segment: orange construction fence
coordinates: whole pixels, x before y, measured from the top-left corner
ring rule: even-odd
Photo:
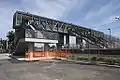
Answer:
[[[67,57],[71,56],[71,52],[67,50],[55,50],[53,51],[49,51],[35,52],[26,52],[26,58],[28,58],[30,60],[34,60],[35,58],[38,59],[47,59],[60,58],[69,58]]]

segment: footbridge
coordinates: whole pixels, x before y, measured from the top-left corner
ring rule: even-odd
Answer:
[[[16,11],[16,12],[13,17],[13,29],[15,29],[15,34],[14,45],[11,46],[14,46],[13,54],[24,54],[26,50],[27,51],[35,50],[38,51],[47,50],[51,49],[50,45],[48,44],[54,44],[56,45],[51,47],[54,47],[56,49],[67,49],[71,48],[84,49],[88,48],[103,49],[120,48],[120,39],[116,37],[109,35],[105,34],[102,32],[80,26],[72,24],[73,23],[68,23],[52,19],[28,13],[19,11]],[[76,38],[75,39],[74,44],[71,44],[70,42],[70,38],[71,36]],[[36,47],[35,44],[36,44],[40,45]],[[41,46],[43,43],[43,47]]]

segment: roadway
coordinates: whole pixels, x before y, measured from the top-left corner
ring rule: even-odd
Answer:
[[[50,62],[41,61],[35,62],[22,62],[16,61],[12,59],[9,58],[3,59],[4,58],[0,59],[0,80],[119,80],[120,78],[120,69],[116,68],[103,67],[92,65],[85,65],[70,63],[60,61]],[[1,58],[1,54],[0,56]]]

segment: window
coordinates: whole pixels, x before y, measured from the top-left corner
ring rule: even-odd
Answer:
[[[21,14],[16,14],[16,26],[20,25],[22,22],[22,18]]]

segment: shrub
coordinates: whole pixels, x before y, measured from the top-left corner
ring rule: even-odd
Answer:
[[[89,58],[85,57],[82,58],[85,60],[89,60]]]
[[[89,58],[85,57],[79,57],[81,56],[77,57],[77,60],[89,60]]]
[[[120,62],[118,64],[120,67]]]
[[[108,59],[106,60],[107,64],[111,64],[109,65],[115,64],[114,60],[110,59]]]
[[[81,57],[77,57],[77,60],[83,60],[85,59]]]
[[[100,61],[104,61],[104,58],[100,57],[96,60]]]
[[[120,67],[120,59],[117,59],[117,63]]]
[[[116,59],[112,59],[112,62],[117,63],[118,63],[118,60]]]
[[[96,61],[98,59],[94,56],[92,57],[91,58],[92,61]]]
[[[84,60],[86,58],[82,57],[77,57],[77,60]]]

